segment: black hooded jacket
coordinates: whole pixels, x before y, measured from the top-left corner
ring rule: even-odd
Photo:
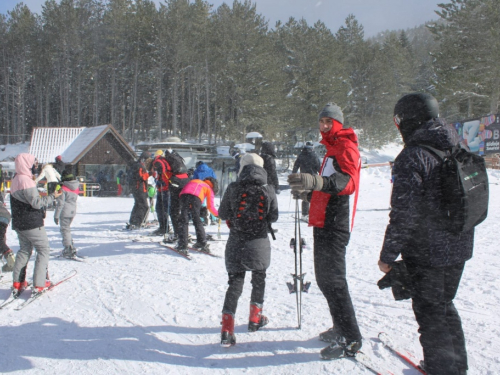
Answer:
[[[276,159],[275,149],[273,144],[269,142],[264,142],[262,145],[261,152],[260,156],[261,156],[264,162],[264,168],[267,173],[267,184],[268,184],[274,187],[277,192],[279,189],[279,182],[276,170],[276,166],[275,157]]]
[[[301,152],[298,156],[293,166],[292,173],[296,173],[300,168],[300,173],[307,173],[311,174],[316,175],[318,174],[321,167],[320,161],[315,151],[310,147],[304,147]]]
[[[260,235],[254,236],[230,228],[230,233],[225,252],[226,269],[228,273],[256,270],[264,270],[268,268],[270,264],[270,259],[271,247],[266,229]],[[242,169],[237,181],[229,184],[221,202],[219,210],[219,217],[224,220],[230,220],[235,216],[239,206],[240,199],[237,193],[240,183],[244,181],[254,181],[263,186],[269,199],[269,209],[266,216],[266,220],[270,223],[276,222],[279,216],[277,199],[273,187],[266,185],[267,177],[267,173],[263,168],[253,164],[247,165]]]
[[[440,218],[442,214],[440,210],[440,187],[441,183],[440,170],[441,162],[436,155],[417,145],[426,144],[441,150],[447,149],[459,143],[459,138],[454,128],[438,119],[429,121],[413,132],[405,137],[405,147],[395,160],[393,171],[394,182],[391,203],[390,222],[386,230],[385,237],[380,259],[384,263],[391,264],[401,254],[405,262],[410,262],[416,265],[428,267],[439,267],[455,265],[464,262],[472,257],[474,234],[474,230],[455,234],[446,230]]]

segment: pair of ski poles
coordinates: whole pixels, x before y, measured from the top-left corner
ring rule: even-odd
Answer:
[[[301,235],[300,224],[300,220],[299,199],[296,199],[295,216],[295,230],[294,237],[290,241],[290,247],[294,250],[295,260],[295,273],[290,275],[294,278],[292,282],[287,282],[287,284],[290,294],[295,293],[296,295],[297,313],[298,329],[301,329],[302,303],[302,292],[307,293],[312,282],[304,282],[305,273],[302,272],[302,253],[305,246],[305,242]]]

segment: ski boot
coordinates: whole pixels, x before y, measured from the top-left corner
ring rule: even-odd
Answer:
[[[234,333],[234,315],[231,313],[224,313],[222,316],[222,320],[221,325],[222,323],[221,336],[221,347],[229,347],[236,344],[236,339]]]
[[[328,343],[332,343],[342,338],[342,337],[339,332],[338,333],[334,326],[331,328],[324,332],[320,333],[319,338],[320,341],[323,341]]]
[[[33,286],[32,289],[32,296],[43,293],[45,291],[52,286],[52,282],[50,280],[46,280],[44,286]]]
[[[76,257],[76,249],[72,246],[65,246],[62,252],[62,257],[70,259]]]
[[[206,243],[196,242],[192,247],[197,249],[201,251],[206,253],[210,253],[210,245]]]
[[[178,244],[174,247],[175,251],[176,251],[185,255],[189,255],[189,251],[187,247]]]
[[[166,243],[174,243],[178,240],[178,236],[175,234],[171,234],[163,241]]]
[[[149,235],[153,236],[164,236],[166,232],[166,229],[164,227],[160,227],[154,231]]]
[[[320,358],[325,360],[329,360],[341,358],[346,357],[354,357],[361,347],[362,345],[362,340],[355,340],[348,343],[344,337],[340,336],[339,340],[333,342],[328,346],[321,350],[320,354]]]
[[[250,305],[250,314],[249,318],[248,331],[250,332],[254,332],[261,328],[262,327],[268,324],[269,322],[268,318],[266,316],[262,315],[262,308],[263,308],[262,304],[254,303],[252,302]]]
[[[28,285],[27,281],[23,281],[21,282],[13,282],[12,291],[13,296],[17,297],[18,296],[26,289]]]

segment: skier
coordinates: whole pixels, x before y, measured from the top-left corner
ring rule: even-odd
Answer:
[[[73,258],[77,256],[77,250],[74,246],[71,231],[71,223],[76,215],[77,201],[79,194],[79,182],[75,179],[74,175],[63,171],[62,184],[62,193],[56,201],[56,208],[54,214],[54,221],[56,225],[60,225],[60,232],[62,236],[62,241],[63,247],[62,256],[66,258]]]
[[[333,103],[328,103],[319,114],[319,127],[322,138],[321,143],[325,145],[327,150],[321,168],[319,176],[305,173],[289,175],[288,179],[293,195],[297,198],[310,200],[309,225],[313,226],[315,275],[317,283],[328,303],[334,327],[320,334],[320,340],[331,343],[321,351],[320,358],[328,360],[348,356],[354,356],[362,345],[362,337],[357,322],[346,279],[346,250],[350,237],[350,212],[349,196],[359,190],[359,177],[361,164],[356,135],[352,129],[343,129],[344,116],[339,106]]]
[[[167,172],[167,176],[169,181],[170,199],[170,216],[174,232],[168,238],[166,242],[173,243],[178,239],[180,227],[180,193],[184,187],[189,181],[187,170],[184,160],[177,152],[170,150],[165,150],[164,156],[170,168]]]
[[[158,216],[159,228],[152,232],[151,235],[162,236],[166,234],[167,230],[167,223],[168,219],[170,202],[169,179],[168,172],[171,168],[164,156],[164,152],[161,150],[157,150],[152,163],[152,172],[155,179],[157,195],[156,206],[156,211]]]
[[[318,175],[321,165],[318,156],[313,148],[313,142],[307,141],[302,149],[295,162],[291,173],[297,173],[300,169],[300,173],[306,173],[314,175]],[[308,222],[309,214],[309,202],[306,200],[302,200],[302,208],[301,212],[303,221]]]
[[[203,180],[208,177],[211,177],[216,180],[217,178],[213,169],[206,164],[202,161],[198,161],[196,164],[196,168],[193,174],[193,179]],[[209,219],[209,214],[205,200],[202,204],[201,210],[200,211],[200,215],[203,220],[203,225],[208,225]],[[210,224],[213,225],[215,224],[215,220],[213,218],[210,214]]]
[[[459,314],[453,303],[459,285],[466,261],[472,257],[474,236],[474,229],[459,233],[454,233],[444,228],[440,215],[441,200],[440,181],[442,177],[440,170],[442,162],[431,152],[417,145],[426,144],[440,150],[448,149],[458,144],[459,137],[454,128],[438,118],[438,104],[436,99],[429,94],[413,93],[403,96],[397,103],[394,110],[394,120],[402,136],[405,146],[394,162],[390,220],[385,233],[385,237],[378,264],[381,271],[386,273],[391,270],[391,264],[401,255],[410,275],[413,289],[412,297],[412,306],[419,328],[420,340],[423,350],[425,371],[430,375],[466,375],[468,366],[464,334]]]
[[[252,271],[252,290],[250,304],[250,310],[248,330],[252,332],[257,330],[268,323],[268,318],[262,315],[264,299],[266,271],[270,264],[271,248],[268,236],[268,227],[272,222],[276,222],[279,216],[277,200],[274,189],[267,184],[267,174],[263,167],[264,162],[258,154],[248,153],[241,158],[239,175],[238,180],[229,184],[222,200],[219,211],[219,217],[227,222],[230,230],[229,236],[225,251],[225,262],[228,275],[228,284],[222,312],[221,346],[227,346],[234,345],[236,341],[234,333],[234,321],[239,297],[242,293],[246,271]],[[236,224],[242,207],[242,196],[252,189],[261,189],[263,195],[267,196],[267,211],[263,207],[260,219],[264,225],[254,225],[255,232],[243,232]]]
[[[267,184],[274,187],[276,194],[280,194],[278,177],[276,170],[276,164],[275,157],[276,159],[275,149],[274,145],[270,142],[263,142],[260,155],[264,162],[264,166],[263,166],[267,173]]]
[[[2,267],[2,272],[12,272],[14,267],[15,259],[13,252],[6,243],[6,235],[8,226],[11,220],[11,214],[3,204],[0,204],[0,260],[3,256],[7,262]]]
[[[130,174],[131,184],[131,188],[134,199],[134,204],[129,221],[127,225],[126,229],[131,230],[140,229],[149,209],[147,198],[147,181],[149,177],[149,173],[145,163],[150,157],[150,153],[146,151],[143,151],[139,158],[131,167]]]
[[[187,254],[188,234],[189,214],[191,214],[196,233],[197,242],[192,246],[208,253],[210,252],[202,222],[200,216],[201,203],[206,199],[208,208],[211,213],[217,217],[218,212],[214,205],[214,198],[218,190],[216,180],[212,177],[208,177],[203,180],[197,179],[190,180],[180,193],[180,199],[181,209],[179,230],[178,234],[179,238],[176,250]]]
[[[12,181],[11,192],[12,227],[17,233],[19,240],[20,248],[16,257],[13,273],[13,293],[18,294],[26,287],[26,268],[34,247],[37,252],[35,263],[33,281],[33,293],[38,293],[50,285],[48,278],[48,265],[50,250],[48,239],[44,225],[45,212],[43,208],[53,203],[63,192],[57,190],[45,197],[40,196],[32,176],[31,169],[36,159],[32,154],[22,153],[15,158],[15,166],[16,174]]]
[[[35,183],[38,184],[38,182],[44,178],[46,178],[47,184],[47,194],[52,194],[57,186],[61,180],[61,175],[51,164],[47,163],[43,167],[41,172],[35,180]],[[49,208],[53,208],[51,207],[46,207]]]

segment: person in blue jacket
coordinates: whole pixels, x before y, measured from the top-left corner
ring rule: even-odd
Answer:
[[[216,175],[212,168],[211,168],[206,164],[202,161],[198,161],[196,164],[196,168],[193,174],[193,179],[205,180],[206,178],[211,177],[217,180]],[[206,199],[202,204],[200,212],[200,217],[202,218],[204,226],[208,225],[209,219],[208,220],[209,214],[206,204]],[[215,225],[215,219],[210,214],[210,223]]]

